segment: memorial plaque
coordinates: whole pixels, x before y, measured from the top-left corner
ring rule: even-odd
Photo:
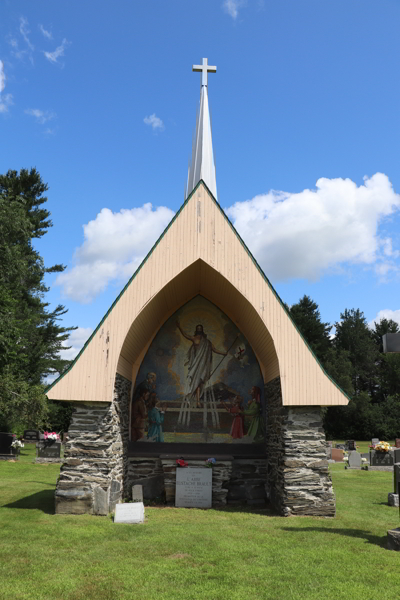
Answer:
[[[176,487],[175,506],[180,507],[212,508],[212,468],[192,468],[176,468]]]
[[[378,439],[380,438],[372,438],[371,443],[372,446],[374,446],[378,444],[380,440]]]
[[[133,502],[135,503],[115,504],[115,510],[114,523],[122,523],[129,524],[144,523],[144,506],[143,502]]]

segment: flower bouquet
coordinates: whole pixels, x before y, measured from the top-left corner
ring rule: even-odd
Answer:
[[[55,432],[49,432],[45,431],[43,435],[44,435],[44,438],[45,446],[49,446],[51,445],[58,440],[60,440],[60,435]]]
[[[216,464],[216,459],[214,458],[208,458],[207,460],[206,458],[205,465],[206,467],[211,468]]]
[[[12,442],[11,446],[13,450],[13,453],[17,455],[20,453],[20,449],[25,447],[24,446],[24,445],[20,440],[16,439]]]
[[[388,453],[391,448],[390,444],[389,443],[384,441],[380,441],[375,447],[374,450],[381,453]]]
[[[181,457],[181,458],[176,460],[177,467],[188,467],[188,463]]]

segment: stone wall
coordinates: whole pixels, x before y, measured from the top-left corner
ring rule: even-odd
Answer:
[[[219,459],[213,467],[212,494],[214,508],[228,504],[237,504],[260,505],[265,504],[266,498],[266,479],[267,463],[266,459],[236,459],[226,457]],[[165,456],[159,458],[143,457],[128,457],[129,468],[128,489],[131,489],[134,484],[139,483],[144,484],[146,480],[152,480],[162,475],[165,498],[166,502],[171,504],[175,502],[176,470],[176,457]],[[189,467],[204,467],[205,458],[192,459],[186,457]]]
[[[78,403],[75,408],[68,433],[68,440],[65,447],[64,460],[60,473],[55,494],[56,513],[67,513],[80,514],[85,513],[106,514],[114,508],[116,502],[122,497],[127,476],[127,457],[129,405],[131,382],[117,374],[114,395],[114,403]]]
[[[285,516],[296,515],[335,516],[335,500],[326,457],[326,442],[322,422],[320,406],[283,407],[279,376],[265,387],[268,410],[267,422],[268,492],[271,503],[278,512]]]

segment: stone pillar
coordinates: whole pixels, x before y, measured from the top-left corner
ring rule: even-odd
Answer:
[[[267,477],[270,500],[275,509],[284,516],[296,515],[327,516],[331,517],[335,515],[335,500],[326,457],[326,442],[322,422],[320,406],[301,406],[283,407],[280,381],[279,377],[265,385],[265,394],[268,412],[267,419],[267,450],[268,464]]]
[[[106,515],[115,508],[115,503],[124,495],[124,485],[127,475],[127,450],[129,435],[129,406],[131,382],[117,374],[116,378],[113,402],[108,403],[92,402],[81,402],[76,404],[68,434],[68,439],[65,449],[64,460],[60,473],[55,494],[56,513],[78,514],[87,513]]]

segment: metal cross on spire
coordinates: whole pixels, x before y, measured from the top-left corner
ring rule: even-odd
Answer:
[[[215,66],[209,66],[208,63],[208,59],[203,57],[203,61],[202,65],[193,65],[193,71],[196,72],[202,72],[202,86],[207,86],[208,84],[208,73],[211,72],[215,73],[217,71],[217,67]]]
[[[208,101],[208,91],[207,80],[209,72],[216,72],[217,67],[208,65],[208,58],[203,58],[203,65],[193,65],[193,71],[200,71],[202,74],[202,80],[200,96],[200,105],[197,118],[196,131],[193,143],[191,164],[189,168],[185,199],[187,198],[194,189],[199,181],[202,179],[216,200],[217,198],[217,193],[215,167],[213,153],[210,115]]]

